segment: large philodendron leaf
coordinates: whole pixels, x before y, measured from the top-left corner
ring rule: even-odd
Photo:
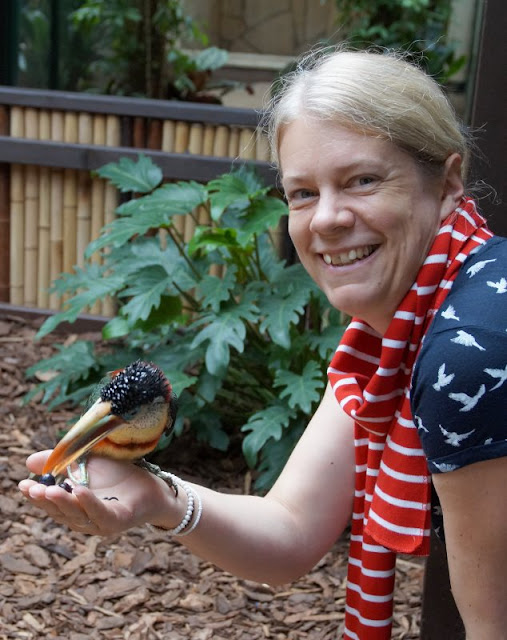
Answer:
[[[118,214],[122,216],[143,216],[146,212],[155,210],[159,212],[161,216],[168,216],[168,219],[175,215],[182,215],[187,214],[206,202],[208,197],[206,189],[204,186],[194,181],[169,183],[163,185],[151,193],[140,198],[131,200],[121,205],[117,210]]]
[[[267,192],[270,188],[264,187],[262,183],[254,173],[241,170],[232,173],[223,175],[216,179],[208,182],[208,188],[211,205],[211,216],[213,221],[219,221],[222,215],[227,208],[233,206],[239,209],[243,209],[247,208],[252,198]]]
[[[301,264],[296,264],[289,267],[280,268],[277,264],[271,267],[267,265],[270,288],[264,288],[259,299],[259,305],[262,317],[261,330],[267,331],[274,342],[286,349],[290,346],[291,337],[290,333],[291,325],[297,324],[311,298],[316,286],[305,271]]]
[[[188,250],[189,256],[193,256],[199,251],[210,251],[222,247],[229,249],[235,249],[240,246],[237,240],[237,230],[230,228],[216,228],[205,226],[199,226],[194,230],[194,234],[188,245]]]
[[[256,322],[258,311],[255,303],[246,295],[245,298],[237,304],[233,303],[221,310],[219,314],[210,314],[201,318],[200,323],[207,325],[196,335],[192,344],[192,349],[207,341],[205,360],[207,368],[211,374],[220,375],[228,365],[230,360],[230,349],[234,347],[239,353],[243,352],[246,333],[245,322]]]
[[[258,235],[272,229],[276,229],[282,217],[288,215],[288,209],[286,204],[278,198],[267,196],[263,198],[255,200],[251,203],[241,220],[241,224],[238,230],[238,243],[243,246],[247,245],[253,235]]]
[[[325,384],[321,367],[314,361],[307,362],[301,374],[297,374],[291,371],[278,370],[275,376],[274,387],[282,387],[280,398],[288,398],[288,404],[293,409],[299,408],[306,414],[310,415],[313,404],[319,401],[321,395],[320,391],[324,388]]]
[[[282,435],[283,428],[287,427],[293,414],[287,406],[280,401],[267,408],[257,412],[250,417],[248,421],[240,430],[244,432],[250,432],[243,440],[242,447],[247,463],[253,468],[256,464],[258,454],[269,439],[279,440]]]
[[[32,376],[38,373],[51,372],[50,379],[39,384],[36,388],[29,392],[25,398],[25,402],[29,401],[37,391],[43,390],[42,403],[49,403],[50,409],[64,401],[69,385],[79,380],[87,378],[90,371],[98,368],[94,355],[92,342],[79,340],[69,345],[56,345],[57,353],[48,359],[42,360],[27,369],[26,374]]]
[[[297,289],[293,288],[284,296],[273,294],[268,298],[264,299],[262,307],[262,311],[264,318],[261,324],[261,330],[268,332],[272,340],[277,344],[287,349],[290,347],[290,331],[291,325],[297,324],[301,315],[305,313],[305,305],[307,301],[307,295],[304,289]]]
[[[204,202],[207,196],[205,188],[197,183],[186,183],[166,184],[150,194],[138,199],[132,200],[118,208],[117,212],[122,215],[104,227],[101,236],[89,245],[85,253],[85,257],[89,258],[93,253],[107,246],[120,247],[135,236],[144,235],[148,230],[166,228],[171,226],[173,216],[187,214]]]
[[[148,193],[152,191],[161,183],[163,177],[160,168],[154,164],[150,158],[140,154],[136,162],[129,158],[123,157],[116,163],[110,163],[98,169],[95,173],[101,177],[107,179],[122,192]]]
[[[54,282],[50,290],[60,296],[70,291],[78,292],[63,303],[63,311],[47,318],[37,333],[36,338],[40,339],[55,329],[63,321],[73,323],[85,308],[93,306],[97,301],[113,295],[121,288],[124,282],[121,275],[109,274],[107,278],[104,277],[105,268],[95,264],[89,264],[82,268],[76,267],[74,273],[64,274]]]
[[[235,348],[238,352],[242,352],[244,347],[245,331],[245,327],[240,318],[230,313],[223,313],[218,316],[195,337],[192,347],[198,346],[203,342],[208,341],[205,358],[206,366],[210,373],[218,375],[227,367],[230,359],[230,347]]]
[[[167,213],[154,210],[147,210],[142,216],[136,217],[121,217],[116,219],[103,228],[101,236],[89,244],[85,252],[85,258],[89,258],[94,253],[108,246],[118,248],[131,240],[134,236],[143,235],[149,230],[153,228],[163,228],[168,227],[171,223]]]
[[[313,350],[318,353],[321,358],[330,360],[340,341],[346,328],[346,325],[337,323],[327,327],[320,333],[312,333],[308,340],[308,346]]]
[[[226,302],[230,299],[233,291],[236,285],[236,268],[233,264],[222,277],[218,277],[211,275],[204,276],[198,287],[199,292],[202,297],[202,304],[204,308],[210,308],[215,312],[219,311],[221,303]]]
[[[122,297],[130,298],[126,305],[122,308],[122,314],[128,317],[130,323],[133,324],[139,320],[147,320],[153,308],[159,308],[162,295],[167,294],[174,294],[178,293],[173,286],[172,278],[167,273],[161,266],[151,266],[143,269],[137,273],[135,280],[130,281],[129,286],[124,289],[119,295]]]

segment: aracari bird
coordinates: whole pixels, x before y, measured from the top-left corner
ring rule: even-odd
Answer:
[[[133,461],[140,466],[161,477],[177,490],[169,475],[145,460],[144,456],[154,450],[163,434],[169,432],[175,421],[177,408],[176,397],[169,382],[161,370],[154,364],[138,360],[110,374],[108,382],[99,388],[99,397],[59,442],[46,461],[39,481],[45,484],[54,484],[65,468],[73,481],[87,485],[84,457],[88,452],[116,459]],[[80,463],[81,479],[77,481],[70,470],[70,465],[76,460]],[[70,486],[64,483],[64,488],[71,490]]]

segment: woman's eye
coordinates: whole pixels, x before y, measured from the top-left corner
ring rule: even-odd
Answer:
[[[310,198],[314,196],[314,192],[308,189],[300,189],[295,191],[288,194],[287,198],[289,202],[304,200]]]
[[[362,176],[357,179],[358,186],[367,186],[371,184],[377,180],[372,176]]]

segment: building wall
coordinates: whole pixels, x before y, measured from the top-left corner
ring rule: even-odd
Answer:
[[[212,43],[233,52],[260,53],[282,55],[298,55],[324,38],[332,36],[336,32],[334,0],[327,0],[324,4],[317,0],[187,0],[187,8],[190,14],[203,22]]]
[[[335,0],[224,0],[186,0],[186,10],[201,23],[210,40],[210,44],[224,48],[230,52],[230,66],[238,71],[232,77],[230,68],[225,75],[234,78],[238,77],[249,82],[252,92],[248,93],[241,89],[230,92],[223,99],[224,104],[231,106],[261,107],[273,78],[293,58],[315,47],[327,38],[334,42],[340,42],[340,27],[336,23]],[[461,116],[467,116],[469,98],[472,91],[469,80],[473,76],[478,16],[485,0],[453,0],[453,12],[448,34],[449,41],[455,45],[457,55],[466,55],[467,63],[454,78],[456,88],[451,93],[451,99]],[[259,78],[258,70],[264,66],[266,78]],[[247,67],[243,66],[247,56],[251,57]]]

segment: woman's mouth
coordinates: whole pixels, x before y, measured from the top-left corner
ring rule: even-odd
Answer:
[[[365,245],[367,246],[360,247],[336,254],[330,255],[332,254],[326,253],[322,254],[323,259],[326,264],[336,266],[345,266],[366,258],[372,254],[379,245]]]

